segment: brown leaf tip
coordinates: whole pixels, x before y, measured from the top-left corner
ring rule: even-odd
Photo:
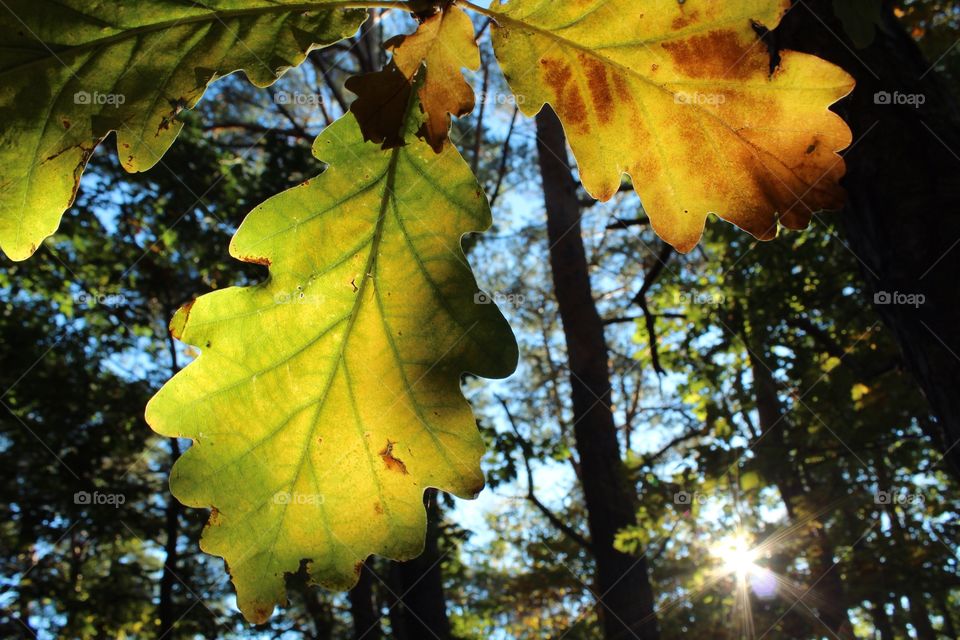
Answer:
[[[244,262],[269,267],[271,266],[272,262],[270,258],[257,256],[241,256],[239,259]]]

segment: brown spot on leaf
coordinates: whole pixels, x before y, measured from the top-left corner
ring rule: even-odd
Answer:
[[[672,21],[672,28],[675,30],[680,30],[695,22],[699,17],[699,12],[693,11],[686,13],[681,5],[681,10],[683,13]]]
[[[594,107],[601,123],[607,123],[611,121],[614,108],[614,101],[610,85],[607,76],[607,70],[602,62],[584,53],[580,53],[578,57],[588,80],[588,85]]]
[[[572,126],[578,127],[582,133],[587,133],[589,128],[587,124],[587,108],[578,86],[572,80],[573,75],[569,65],[549,58],[543,58],[540,62],[544,69],[544,80],[551,88],[556,98],[556,109],[562,120]]]
[[[753,77],[759,69],[766,75],[769,65],[768,57],[750,54],[750,43],[744,44],[736,32],[728,30],[716,30],[707,33],[662,43],[662,47],[668,52],[683,73],[692,77],[703,77],[741,79]]]
[[[403,461],[393,455],[393,451],[396,443],[388,439],[384,449],[379,452],[379,455],[384,462],[387,469],[393,471],[398,472],[404,475],[408,475],[407,469]]]
[[[244,262],[255,264],[263,266],[270,267],[272,263],[270,259],[266,257],[254,256],[241,256],[239,259]]]
[[[382,505],[379,501],[375,501],[373,505],[374,510],[376,514],[381,515],[385,512]]]
[[[62,124],[65,130],[69,130],[71,126],[71,122],[67,119],[66,118],[62,119]]]
[[[614,72],[612,75],[613,82],[619,99],[628,103],[633,103],[633,96],[631,95],[629,87],[625,78],[621,72]]]
[[[353,565],[353,570],[356,576],[360,576],[361,573],[364,565],[364,561],[358,561]]]
[[[220,512],[216,507],[212,507],[211,510],[210,516],[208,520],[208,526],[218,526],[221,524],[220,519]]]

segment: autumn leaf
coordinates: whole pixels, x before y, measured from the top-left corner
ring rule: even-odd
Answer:
[[[708,213],[714,213],[765,240],[776,236],[778,223],[790,228],[804,228],[817,210],[841,207],[844,193],[838,184],[846,169],[838,153],[851,144],[850,130],[828,107],[851,91],[854,82],[842,69],[810,55],[786,50],[772,74],[766,44],[758,42],[757,27],[774,28],[789,8],[790,0],[746,0],[739,2],[652,0],[640,6],[633,0],[602,0],[558,3],[533,0],[498,2],[486,13],[495,19],[494,41],[496,54],[524,113],[534,116],[547,102],[554,107],[564,125],[586,190],[597,199],[608,200],[620,189],[623,173],[630,176],[657,233],[681,251],[690,251],[700,239]]]
[[[364,139],[354,117],[349,114],[320,134],[313,153],[330,164],[323,174],[264,203],[245,220],[230,246],[232,256],[269,267],[269,277],[259,286],[221,290],[202,297],[178,313],[171,327],[177,337],[202,349],[200,357],[170,381],[148,405],[147,420],[159,434],[195,440],[173,469],[170,489],[186,506],[214,508],[201,543],[205,551],[226,558],[244,615],[253,622],[264,622],[284,596],[284,574],[296,572],[304,559],[312,581],[333,589],[348,589],[356,582],[361,562],[372,553],[403,561],[421,553],[425,533],[424,488],[435,487],[462,497],[474,497],[485,484],[479,463],[484,448],[473,415],[458,386],[464,371],[493,378],[511,374],[519,357],[513,335],[497,308],[480,295],[460,244],[462,234],[488,229],[492,216],[480,187],[458,152],[448,144],[438,156],[420,139],[386,153]],[[411,134],[423,123],[418,109],[410,109],[406,131]]]
[[[356,118],[365,140],[381,144],[383,150],[399,147],[405,144],[406,112],[413,88],[412,84],[392,61],[383,70],[352,76],[345,81],[345,88],[358,96],[349,107]]]
[[[472,22],[468,16],[455,5],[450,5],[438,13],[424,20],[413,34],[392,39],[389,45],[393,51],[393,62],[411,82],[424,64],[426,77],[419,90],[419,96],[427,118],[423,134],[436,152],[440,152],[448,135],[452,115],[459,117],[470,113],[476,104],[473,90],[462,74],[462,69],[478,70],[481,62]]]
[[[368,14],[363,10],[345,8],[333,0],[317,0],[309,11],[290,0],[224,0],[203,4],[166,0],[110,1],[78,0],[7,0],[3,8],[8,14],[0,23],[0,123],[0,249],[15,261],[32,256],[40,242],[56,230],[63,212],[72,205],[85,165],[95,149],[108,133],[116,131],[120,164],[129,172],[145,171],[156,164],[179,134],[178,112],[195,106],[211,81],[242,68],[256,86],[269,86],[286,70],[301,63],[312,47],[330,44],[354,33]]]

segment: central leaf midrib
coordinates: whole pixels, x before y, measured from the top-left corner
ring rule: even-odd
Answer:
[[[366,290],[372,280],[384,231],[390,199],[393,195],[399,157],[402,148],[398,147],[392,151],[386,175],[386,181],[368,258],[365,265],[361,280],[339,350],[326,384],[318,400],[306,439],[300,449],[301,453],[296,465],[296,472],[288,486],[289,492],[293,493],[303,471],[310,448],[309,444],[315,437],[319,422],[319,418],[335,379],[344,361],[347,346],[363,305]],[[272,538],[269,563],[272,559],[279,532],[283,527],[290,502],[284,505]],[[325,526],[329,531],[329,525],[325,509],[321,503],[320,510]]]

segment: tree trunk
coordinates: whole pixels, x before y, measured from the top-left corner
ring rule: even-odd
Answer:
[[[843,67],[855,77],[858,86],[851,97],[836,108],[853,129],[855,143],[846,155],[848,170],[844,183],[850,197],[841,218],[849,246],[858,259],[879,313],[898,341],[906,363],[918,381],[939,420],[927,429],[946,456],[948,467],[960,477],[960,417],[960,398],[953,381],[960,379],[960,306],[957,302],[957,275],[960,271],[960,131],[960,114],[954,97],[893,15],[890,3],[885,3],[883,23],[872,46],[858,51],[833,13],[833,0],[807,0],[794,6],[770,39],[776,47],[811,52]],[[922,95],[925,102],[920,108],[896,103],[895,93]],[[898,304],[894,294],[918,294],[924,297],[922,305]]]
[[[174,629],[177,619],[173,598],[173,588],[177,579],[176,572],[178,557],[179,523],[182,506],[172,495],[168,495],[165,510],[165,554],[164,565],[160,585],[160,592],[158,605],[159,633],[159,638],[163,640],[169,640],[175,636]],[[180,455],[179,443],[176,438],[170,438],[171,458],[171,467]]]
[[[428,521],[425,550],[420,556],[412,560],[395,564],[399,590],[396,594],[400,601],[396,606],[400,608],[402,629],[397,636],[411,640],[449,640],[451,636],[442,579],[441,556],[438,543],[441,513],[436,490],[430,489],[425,492],[424,499]]]
[[[165,557],[159,589],[159,597],[157,614],[159,622],[159,639],[169,640],[175,636],[174,627],[178,619],[173,600],[173,589],[177,580],[176,568],[178,560],[178,545],[182,507],[178,500],[168,490],[165,511]],[[168,347],[170,354],[172,375],[176,375],[180,370],[174,338],[168,334]],[[170,454],[170,470],[181,454],[178,438],[169,438]],[[171,313],[166,317],[172,317]]]
[[[357,584],[348,594],[354,631],[354,639],[359,640],[379,640],[382,636],[382,630],[380,624],[380,617],[374,597],[374,580],[370,567],[371,561],[369,558],[362,568],[360,578]]]
[[[937,604],[943,619],[942,633],[949,638],[958,638],[958,633],[948,601],[947,594],[944,590],[937,595]]]
[[[621,553],[614,548],[614,539],[618,531],[634,524],[638,501],[636,492],[626,477],[611,406],[611,387],[603,322],[595,306],[581,230],[579,201],[570,167],[562,125],[548,106],[537,116],[538,148],[545,200],[552,272],[568,352],[572,401],[575,421],[574,432],[582,474],[582,482],[596,568],[595,590],[606,640],[633,638],[656,640],[659,636],[646,560]]]
[[[878,640],[895,640],[895,637],[890,620],[884,608],[884,602],[877,602],[871,604],[870,613],[875,630],[879,635]]]
[[[778,394],[777,385],[771,370],[773,360],[768,355],[768,346],[765,340],[757,340],[755,335],[748,336],[744,329],[744,333],[755,390],[755,396],[761,436],[754,449],[766,476],[775,483],[784,502],[789,520],[798,522],[796,507],[806,496],[806,489],[798,479],[797,470],[787,463],[790,449],[784,434],[792,426],[785,416]],[[842,578],[834,562],[834,548],[823,528],[808,529],[809,546],[806,554],[812,579],[816,584],[815,591],[820,597],[811,603],[818,612],[820,619],[839,638],[854,638],[849,620]],[[754,333],[759,327],[759,323],[751,323]]]

